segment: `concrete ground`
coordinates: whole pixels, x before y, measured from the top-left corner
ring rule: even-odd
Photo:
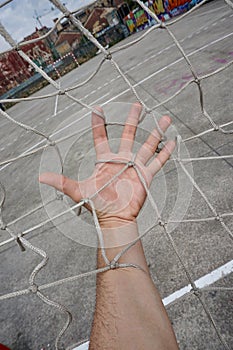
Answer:
[[[153,31],[140,42],[114,54],[115,59],[146,104],[151,107],[168,98],[192,78],[190,71],[173,42],[165,30],[158,29]],[[77,134],[59,145],[64,161],[64,173],[74,178],[82,178],[91,173],[94,165],[94,157],[91,133],[83,130],[90,126],[90,113],[63,95],[58,97],[58,111],[54,114],[56,97],[35,101],[18,103],[8,111],[9,115],[22,122],[38,129],[57,140],[73,133]],[[36,276],[36,284],[41,285],[95,269],[96,257],[96,238],[91,216],[84,212],[79,216],[67,215],[27,234],[26,238],[34,245],[46,251],[50,261]],[[196,71],[200,75],[212,72],[233,59],[232,33],[233,11],[222,1],[216,0],[208,3],[176,24],[170,27],[187,54]],[[52,307],[45,304],[33,293],[1,301],[0,326],[0,341],[14,350],[29,350],[54,349],[55,338],[65,322],[64,315]],[[218,220],[206,220],[199,222],[170,223],[168,229],[193,280],[197,280],[224,265],[232,262],[232,239]],[[4,222],[9,223],[45,202],[54,198],[54,191],[38,184],[38,174],[45,170],[60,171],[59,160],[53,146],[44,151],[0,168],[0,176],[7,193],[3,211]],[[188,219],[213,217],[212,211],[181,169],[170,161],[152,184],[151,191],[165,221],[177,221]],[[224,348],[197,297],[192,293],[166,305],[181,349],[203,350]],[[95,302],[95,277],[90,276],[43,290],[46,296],[64,305],[72,312],[73,322],[62,339],[65,350],[89,337]],[[108,121],[124,122],[130,104],[135,98],[124,81],[107,60],[96,76],[83,87],[73,90],[70,94],[89,104],[102,104]],[[162,230],[156,226],[142,239],[152,276],[163,299],[189,284],[183,269]],[[186,167],[219,215],[233,212],[232,203],[233,187],[232,158],[189,162]],[[201,112],[197,86],[192,84],[171,101],[156,109],[155,115],[170,114],[174,125],[170,135],[181,135],[183,140],[213,127]],[[29,275],[42,258],[28,249],[22,253],[17,245],[13,242],[0,247],[1,279],[0,295],[27,288]],[[205,108],[217,125],[232,122],[232,107],[233,72],[232,66],[202,82]],[[218,277],[212,287],[228,287],[223,290],[214,289],[203,291],[203,298],[215,322],[217,328],[229,349],[233,348],[232,327],[232,294],[227,288],[232,286],[232,273]],[[2,161],[44,144],[42,138],[24,130],[1,117],[0,121],[1,131],[0,148]],[[184,143],[181,148],[182,158],[208,156],[231,155],[233,147],[232,134],[224,134],[218,131],[212,132]],[[13,231],[18,233],[30,228],[71,205],[70,200],[60,201],[56,200],[16,222],[10,226]],[[84,81],[96,68],[103,56],[99,55],[62,78],[62,87],[68,87]],[[148,201],[139,217],[140,233],[155,222],[155,214]],[[137,134],[137,146],[141,144],[155,123],[152,117],[146,117]],[[113,138],[112,147],[116,149],[122,128],[118,126],[108,126],[109,138]],[[141,36],[141,32],[127,38],[113,48],[130,42]],[[233,226],[233,216],[224,216],[224,222],[232,232]],[[38,96],[53,92],[54,88],[48,86],[35,94]],[[1,243],[10,237],[4,230],[0,230]],[[215,271],[211,276],[211,282],[216,275]]]

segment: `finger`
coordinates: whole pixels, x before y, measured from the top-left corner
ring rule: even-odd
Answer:
[[[150,135],[146,141],[142,146],[138,152],[136,158],[136,160],[140,160],[145,165],[154,154],[162,137],[157,128],[155,128]],[[164,132],[166,131],[171,124],[171,118],[168,116],[164,116],[159,120],[158,124],[160,129]]]
[[[107,134],[105,126],[105,122],[103,118],[93,111],[92,114],[92,129],[93,137],[96,153],[97,159],[101,157],[102,155],[110,152],[110,148],[108,143]],[[103,114],[103,111],[101,107],[97,106],[93,108]]]
[[[171,154],[174,150],[176,146],[176,142],[174,141],[168,141],[160,152],[155,159],[154,158],[150,164],[149,164],[147,168],[152,176],[153,176],[159,171],[169,158]]]
[[[54,173],[51,173],[47,172],[49,173],[44,173],[39,176],[39,179],[40,183],[46,184],[53,187],[59,191],[62,192],[70,197],[75,201],[78,202],[82,199],[81,195],[80,190],[78,182],[62,175]]]
[[[119,150],[119,152],[130,152],[132,149],[139,119],[142,109],[142,105],[138,102],[132,105],[125,124],[121,139]]]

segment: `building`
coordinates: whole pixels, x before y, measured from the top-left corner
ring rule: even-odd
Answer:
[[[28,64],[19,56],[18,52],[14,50],[9,50],[11,51],[4,52],[0,54],[0,95],[4,94],[7,91],[13,88],[18,85],[23,81],[27,79],[31,76],[31,73],[28,68]]]
[[[34,69],[24,60],[20,56],[17,51],[12,49],[12,50],[7,51],[0,54],[0,94],[2,95],[7,91],[15,87],[21,83],[29,78],[34,73]],[[34,62],[39,66],[45,66],[53,60],[53,54],[50,47],[50,39],[42,39],[37,42],[33,43],[29,43],[25,45],[21,48],[30,58]],[[30,41],[31,39],[38,38],[47,33],[49,29],[46,27],[39,29],[36,28],[35,32],[26,37],[25,37],[23,41]]]
[[[59,32],[57,39],[54,44],[55,44],[56,51],[58,52],[60,56],[62,56],[71,51],[77,48],[77,47],[80,43],[82,39],[82,34],[76,30],[65,30]]]
[[[38,66],[45,66],[52,62],[53,58],[57,57],[56,56],[56,52],[54,55],[53,49],[55,52],[53,41],[56,37],[56,33],[52,33],[48,38],[42,39],[34,43],[30,43],[23,46],[22,49]],[[42,27],[41,29],[36,28],[36,31],[24,38],[23,42],[33,39],[41,37],[46,34],[49,30],[50,29],[46,27]]]
[[[117,11],[117,9],[111,7],[109,8],[102,7],[100,8],[94,8],[91,12],[86,22],[85,23],[85,28],[87,28],[92,34],[96,35],[101,32],[105,29],[109,27],[111,27],[118,24],[119,23],[119,19]]]

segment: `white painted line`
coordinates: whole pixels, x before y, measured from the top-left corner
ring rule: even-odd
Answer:
[[[134,89],[136,87],[160,73],[174,65],[180,62],[185,59],[182,57],[156,71],[150,75],[146,77],[137,83],[133,85]],[[210,46],[229,37],[233,35],[233,32],[226,35],[207,44],[198,49],[195,50],[188,54],[186,55],[189,57]],[[101,105],[103,106],[106,104],[115,100],[119,97],[130,91],[130,88],[127,88],[110,99],[103,104]]]
[[[58,134],[62,131],[63,131],[74,124],[78,122],[87,116],[90,112],[89,110],[89,112],[83,115],[82,118],[75,120],[64,127],[60,129],[54,133],[49,136],[52,137]],[[99,101],[103,98],[109,95],[109,93],[108,93],[104,95],[92,102],[92,104],[94,104]]]
[[[125,74],[133,70],[137,67],[144,64],[147,61],[159,55],[169,49],[175,46],[175,44],[171,44],[162,50],[140,62],[136,65],[135,65],[129,69],[125,71]],[[214,41],[204,46],[199,49],[198,49],[192,53],[187,55],[188,56],[193,54],[215,43],[219,41],[219,39],[217,39],[217,41]],[[190,35],[187,37],[186,37],[179,41],[182,42],[188,38],[190,39],[191,38],[195,35],[194,34],[198,34],[197,33],[196,31],[195,33]],[[112,82],[116,79],[122,76],[118,74],[116,78],[109,81],[108,84]],[[180,60],[176,61],[174,62],[176,63],[180,61]],[[198,31],[199,34],[202,31]],[[220,38],[221,41],[223,39],[221,38]],[[224,37],[222,38],[224,39],[226,38]],[[208,27],[205,28],[208,29]],[[229,34],[232,35],[232,33]],[[128,88],[127,91],[129,91]],[[204,27],[200,28],[201,29]],[[169,67],[168,65],[167,68]]]
[[[170,67],[183,60],[185,59],[182,57],[171,63],[157,71],[148,76],[139,82],[134,85],[134,87],[135,87],[146,81],[152,77],[156,75]],[[192,56],[197,53],[208,47],[233,35],[233,32],[232,32],[228,34],[207,44],[198,49],[197,49],[186,55],[188,57]],[[127,92],[129,90],[128,88]]]
[[[201,289],[209,286],[226,276],[233,272],[233,260],[232,260],[227,263],[214,270],[198,279],[194,282],[196,286],[196,287]],[[168,296],[163,299],[164,306],[168,305],[186,294],[191,291],[192,287],[189,283],[188,285],[182,288]]]
[[[52,115],[56,115],[58,110],[58,103],[59,95],[56,95],[55,100],[54,110],[54,114]],[[59,85],[60,87],[60,84]]]
[[[227,6],[226,4],[225,6],[221,6],[217,8],[210,10],[205,11],[204,13],[204,10],[202,14],[209,14],[213,12],[219,11],[221,9],[225,8],[226,10]],[[200,15],[200,14],[196,12],[196,14],[194,11],[193,15],[194,14],[198,16]]]
[[[213,25],[211,26],[215,26],[217,23],[217,22],[215,22],[211,24]]]
[[[74,124],[80,121],[80,120],[88,115],[88,113],[87,113],[80,119],[76,120],[71,123],[70,123],[61,129],[60,129],[56,132],[50,135],[50,137],[52,137],[69,127]],[[41,141],[32,146],[28,149],[21,153],[20,155],[22,155],[28,152],[29,152],[38,146],[42,144],[43,144],[44,140],[41,140]],[[109,95],[109,93],[108,93],[104,95],[103,95],[99,98],[92,102],[93,104],[100,101],[103,98]],[[13,163],[10,163],[6,164],[0,168],[0,172],[12,164]],[[43,121],[42,122],[43,124]]]
[[[201,289],[202,288],[207,287],[228,275],[233,272],[233,260],[232,260],[209,273],[196,280],[195,283],[196,287]],[[176,291],[162,300],[164,305],[166,306],[175,301],[179,299],[191,291],[192,288],[190,284]],[[89,340],[81,345],[77,346],[72,350],[88,350],[89,342]]]
[[[149,60],[158,56],[167,50],[175,46],[175,44],[172,44],[170,45],[149,57],[144,60],[140,62],[136,65],[132,67],[125,72],[126,74],[137,67],[143,64]],[[56,99],[55,103],[55,107],[56,113],[55,113],[50,117],[55,117],[58,113],[62,113],[65,110],[69,108],[75,104],[75,102],[71,104],[64,109],[57,112],[57,107],[58,99]],[[184,38],[180,40],[180,42],[184,42],[187,38],[189,38],[193,37],[194,34],[200,33],[200,31],[197,32],[192,34],[191,33],[191,37],[189,36]],[[120,75],[117,75],[117,77],[108,82],[107,82],[102,86],[105,86],[112,82],[121,77]],[[96,90],[94,90],[85,97],[88,97],[96,92]],[[25,113],[27,110],[25,111],[18,114],[16,115],[19,116]],[[219,7],[219,9],[225,7],[223,6],[221,7]],[[29,107],[29,108],[28,111],[29,110],[33,107]],[[214,12],[216,10],[215,8]],[[232,16],[233,15],[229,16],[232,17]],[[216,21],[215,24],[217,24]],[[58,96],[59,95],[55,96],[58,97]]]
[[[71,350],[88,350],[89,345],[89,341],[86,342],[82,344],[77,347],[76,347],[73,349]]]
[[[133,87],[137,87],[138,86],[144,82],[150,79],[161,72],[185,59],[182,57],[178,59],[155,72],[133,85]],[[198,49],[195,50],[188,54],[186,55],[189,57],[206,48],[233,35],[233,32],[226,34],[226,35],[207,44]],[[106,105],[106,104],[115,100],[119,97],[130,91],[129,87],[115,96],[103,103],[102,106]],[[76,120],[60,130],[59,129],[56,133],[51,135],[52,136],[53,136],[79,121],[80,120]],[[22,153],[23,154],[25,154],[39,145],[44,141],[42,139],[42,141],[38,143]],[[12,163],[8,163],[0,168],[0,172],[1,171],[10,165]],[[109,81],[111,82],[115,81],[116,78]],[[102,98],[108,95],[109,93],[103,96],[102,97]],[[99,99],[93,102],[93,103],[97,102]]]

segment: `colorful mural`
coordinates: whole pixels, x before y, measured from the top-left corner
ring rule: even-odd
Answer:
[[[178,15],[187,11],[190,7],[191,0],[164,0],[164,4],[165,10],[169,15],[171,17]]]
[[[11,50],[0,54],[0,95],[4,94],[7,91],[17,86],[22,82],[26,80],[34,74],[34,69],[25,61],[20,57],[17,51]],[[38,66],[45,66],[51,62],[53,57],[48,45],[48,43],[44,40],[40,40],[35,43],[30,43],[23,46],[22,49]],[[37,31],[26,38],[28,40],[39,37],[38,31]]]
[[[151,11],[155,13],[159,18],[160,20],[165,21],[165,20],[183,13],[185,12],[203,0],[150,0],[146,2],[145,1],[145,5],[149,7]],[[136,31],[141,30],[156,23],[154,19],[152,18],[142,9],[137,8],[137,9],[130,12],[124,19],[124,21],[128,28],[131,34]]]

